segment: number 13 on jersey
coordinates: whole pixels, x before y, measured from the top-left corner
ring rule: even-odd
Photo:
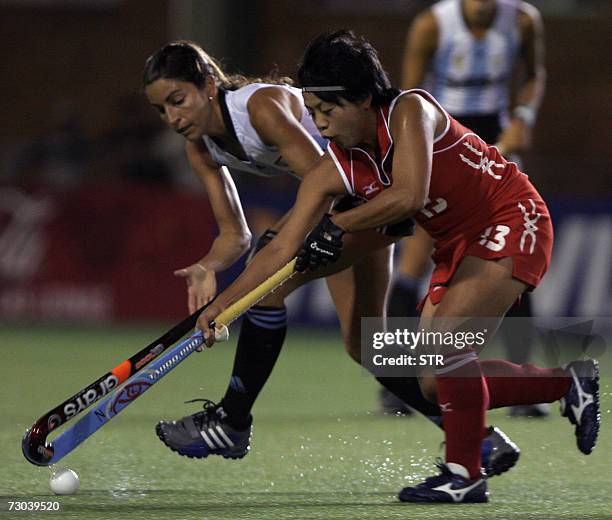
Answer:
[[[484,246],[489,249],[496,252],[501,251],[505,247],[506,243],[505,236],[509,234],[510,228],[505,225],[488,226],[482,235],[479,244]]]

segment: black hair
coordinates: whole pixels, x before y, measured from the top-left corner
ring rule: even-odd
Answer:
[[[350,102],[359,102],[371,95],[373,106],[380,106],[388,103],[399,94],[399,90],[391,86],[388,76],[381,64],[376,49],[365,38],[356,36],[353,31],[343,30],[322,34],[309,44],[299,65],[298,78],[301,87],[316,87],[329,86],[344,87],[344,90],[316,91],[317,97],[328,102],[339,104],[339,98],[343,98]]]
[[[273,71],[269,76],[262,78],[252,78],[241,75],[229,75],[225,73],[218,62],[204,51],[197,43],[187,40],[177,40],[165,45],[146,60],[143,73],[142,84],[144,88],[160,78],[167,79],[176,79],[192,83],[201,89],[204,85],[206,78],[212,74],[218,86],[227,90],[235,90],[245,85],[256,82],[292,85],[291,78],[279,77],[277,71]]]

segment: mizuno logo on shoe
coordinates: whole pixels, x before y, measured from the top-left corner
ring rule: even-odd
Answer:
[[[451,496],[451,497],[455,503],[462,502],[467,494],[468,493],[480,485],[484,482],[481,478],[472,484],[464,488],[458,489],[452,489],[452,483],[447,483],[442,485],[431,489],[438,491],[444,492]]]
[[[570,372],[575,382],[578,400],[578,407],[571,403],[571,408],[578,426],[581,424],[582,416],[583,412],[586,407],[594,402],[594,398],[593,395],[584,391],[580,383],[580,380],[577,375],[573,367],[570,367]]]

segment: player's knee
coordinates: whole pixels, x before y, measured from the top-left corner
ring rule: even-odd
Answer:
[[[361,361],[361,343],[359,337],[350,337],[345,339],[345,349],[348,354],[352,359],[358,363],[362,362]]]
[[[435,377],[431,376],[420,377],[419,383],[423,396],[431,403],[437,404],[437,388],[436,384]]]

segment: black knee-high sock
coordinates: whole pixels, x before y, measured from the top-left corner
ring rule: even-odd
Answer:
[[[498,335],[503,344],[506,355],[504,359],[518,365],[528,364],[533,356],[533,349],[537,335],[537,331],[532,321],[525,319],[523,320],[516,320],[517,326],[512,326],[512,333],[510,333],[510,327],[501,327]],[[505,318],[529,318],[533,316],[533,311],[531,301],[531,293],[527,292],[523,294],[518,302],[510,308],[506,314]]]
[[[421,280],[407,275],[400,275],[397,278],[392,287],[389,297],[387,309],[387,316],[392,317],[418,317],[420,313],[417,309],[420,299],[420,292]]]
[[[375,377],[384,387],[410,407],[424,415],[438,426],[443,429],[440,407],[424,398],[416,377]],[[388,317],[418,317],[420,313],[417,309],[420,300],[419,295],[421,280],[407,275],[400,275],[394,285],[390,295],[387,311]]]
[[[228,415],[227,421],[236,428],[241,429],[248,425],[250,411],[258,395],[265,384],[273,368],[281,350],[286,334],[286,309],[260,306],[255,306],[247,312],[243,320],[236,350],[232,375],[227,391],[221,402],[221,406]]]
[[[437,403],[433,403],[426,399],[423,394],[419,384],[418,378],[414,376],[394,377],[378,375],[374,374],[376,380],[385,388],[410,407],[424,415],[442,429],[441,412]],[[386,354],[390,357],[399,356],[405,354],[405,349],[396,345],[388,345],[385,350]]]
[[[377,381],[406,404],[424,415],[438,426],[443,427],[440,418],[441,414],[439,406],[428,401],[423,395],[416,377],[376,377]]]

